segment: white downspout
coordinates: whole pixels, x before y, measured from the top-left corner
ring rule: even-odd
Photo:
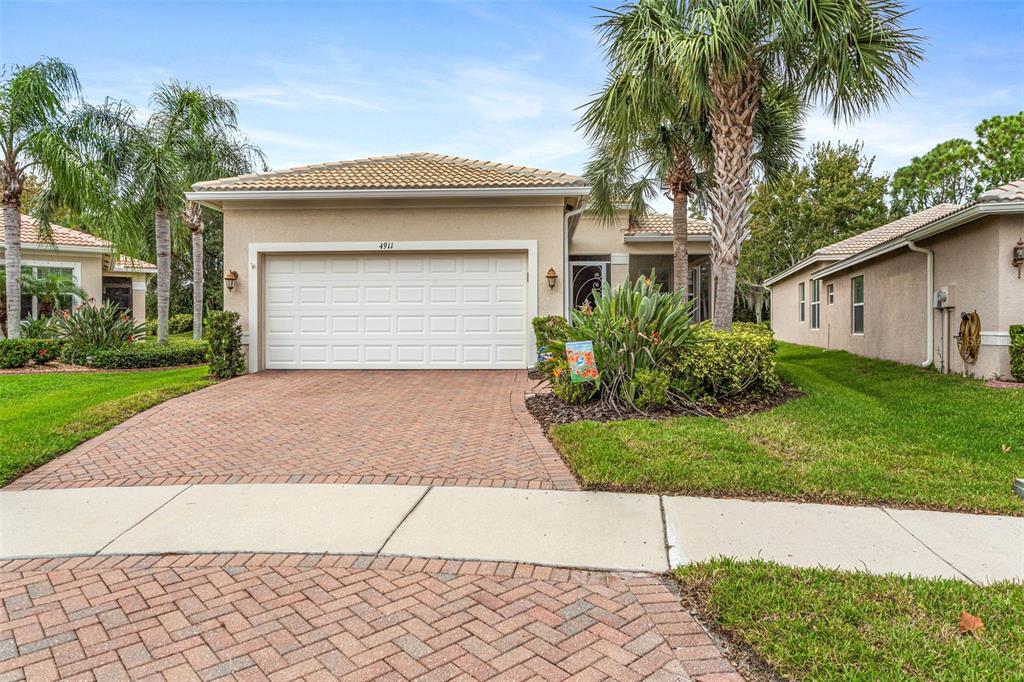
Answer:
[[[934,326],[933,311],[934,289],[934,255],[933,250],[917,246],[914,242],[907,241],[907,245],[910,250],[916,252],[926,254],[927,258],[927,275],[926,320],[927,328],[926,326],[927,348],[926,359],[920,366],[927,367],[933,364],[934,348]]]
[[[571,288],[572,284],[571,277],[569,255],[569,223],[571,218],[582,213],[584,209],[585,200],[581,200],[577,208],[564,213],[563,218],[563,313],[566,320],[571,322]]]

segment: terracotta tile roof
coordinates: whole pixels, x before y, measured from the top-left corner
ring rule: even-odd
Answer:
[[[110,246],[109,242],[93,235],[59,225],[51,224],[51,230],[52,242],[41,237],[37,222],[34,218],[25,214],[21,214],[21,240],[23,244],[28,243],[35,244],[42,243],[47,244],[51,243],[60,246],[105,248]],[[0,234],[0,244],[4,235]]]
[[[1024,201],[1024,179],[1020,179],[992,189],[980,194],[976,202],[983,203],[1011,201]]]
[[[78,248],[83,247],[92,248],[111,249],[111,243],[99,237],[77,230],[54,224],[50,225],[51,235],[51,240],[44,240],[41,235],[37,221],[31,216],[21,213],[21,238],[22,244],[41,244],[49,246]],[[125,270],[155,269],[156,266],[144,261],[120,255],[117,262],[117,268]],[[3,247],[3,235],[0,231],[0,247]]]
[[[578,176],[534,168],[482,161],[430,153],[413,153],[334,162],[203,182],[193,186],[194,191],[235,190],[347,190],[474,188],[507,188],[585,186],[585,181]]]
[[[821,248],[814,252],[810,260],[817,256],[852,256],[866,250],[902,236],[925,225],[945,217],[966,207],[961,205],[949,203],[943,203],[899,219],[877,228],[872,229],[849,238]]]
[[[672,235],[672,215],[650,212],[644,215],[630,218],[630,223],[625,233],[627,236],[648,235]],[[710,224],[704,220],[689,218],[687,225],[688,234],[701,235],[710,235]]]

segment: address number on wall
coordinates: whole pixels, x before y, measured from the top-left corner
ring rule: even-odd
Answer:
[[[395,242],[379,242],[379,250],[393,250],[395,247]]]

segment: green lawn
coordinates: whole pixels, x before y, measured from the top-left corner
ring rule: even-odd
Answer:
[[[193,334],[191,330],[189,331],[173,334],[169,334],[168,339],[169,343],[173,344],[173,343],[181,341],[189,341],[193,340]],[[146,335],[143,340],[145,343],[152,344],[157,344],[157,335]]]
[[[639,420],[611,423],[580,422],[553,427],[551,434],[556,446],[583,481],[591,487],[697,494],[778,498],[848,503],[876,503],[1022,515],[1024,502],[1012,492],[1013,477],[1024,475],[1024,390],[988,389],[981,382],[833,351],[780,343],[779,371],[807,395],[766,412],[725,420],[692,416],[662,421]]]
[[[22,473],[46,462],[87,439],[97,435],[143,410],[171,398],[211,384],[204,366],[179,369],[129,372],[25,374],[0,376],[0,485],[8,483]]]
[[[1024,584],[1000,583],[983,587],[953,580],[931,580],[817,569],[795,569],[761,561],[745,562],[722,559],[683,567],[676,572],[687,594],[707,620],[734,641],[752,649],[775,673],[787,679],[824,681],[929,680],[1024,680]],[[986,628],[975,635],[961,635],[957,624],[963,609],[981,618]]]

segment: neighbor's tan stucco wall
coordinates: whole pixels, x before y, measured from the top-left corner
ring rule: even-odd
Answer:
[[[1005,340],[1009,325],[1024,323],[1024,280],[1016,280],[1016,270],[1009,265],[1010,249],[1024,231],[1024,215],[986,216],[966,225],[919,242],[919,246],[933,250],[935,261],[935,289],[955,285],[955,306],[950,312],[947,332],[940,313],[925,307],[927,292],[927,256],[904,248],[822,280],[822,321],[820,330],[811,330],[811,274],[828,264],[816,263],[772,286],[772,325],[779,340],[834,349],[911,364],[919,364],[927,360],[927,323],[933,324],[933,363],[937,368],[943,365],[956,374],[965,369],[956,347],[961,312],[977,311],[981,319],[983,342],[977,363],[967,368],[967,373],[980,378],[1009,375],[1009,355]],[[851,334],[851,279],[861,273],[865,278],[865,334]],[[798,283],[806,283],[806,320],[799,323]],[[835,286],[835,304],[827,305],[827,284]]]
[[[239,313],[241,326],[245,335],[260,334],[262,330],[250,328],[248,304],[252,268],[248,260],[249,244],[273,242],[331,242],[525,240],[537,240],[537,287],[538,295],[537,310],[539,315],[563,315],[562,287],[564,283],[562,230],[564,200],[557,198],[465,200],[407,200],[328,202],[294,201],[228,203],[224,209],[224,269],[237,271],[240,277],[233,291],[224,291],[225,308]],[[554,288],[548,286],[545,275],[550,267],[560,274]]]
[[[99,253],[93,254],[87,253],[79,254],[43,249],[22,249],[22,266],[39,264],[63,267],[73,267],[77,264],[80,268],[80,280],[77,284],[85,291],[89,298],[100,301],[102,296],[103,255]]]

